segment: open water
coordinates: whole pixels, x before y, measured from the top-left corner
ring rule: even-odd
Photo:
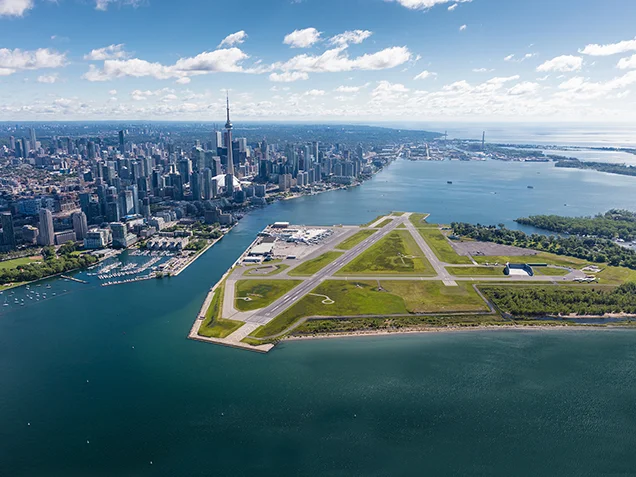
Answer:
[[[266,224],[279,219],[308,224],[362,223],[390,210],[429,211],[436,222],[459,220],[514,226],[513,218],[537,213],[594,214],[616,206],[636,210],[636,178],[555,168],[550,164],[482,162],[413,163],[400,160],[359,188],[281,202],[248,214],[234,230],[177,278],[105,287],[49,279],[46,299],[28,299],[26,305],[0,307],[0,476],[116,476],[301,475],[636,475],[636,331],[513,331],[442,333],[401,336],[286,342],[265,356],[184,339],[207,291]],[[24,299],[25,288],[11,294],[11,303]]]

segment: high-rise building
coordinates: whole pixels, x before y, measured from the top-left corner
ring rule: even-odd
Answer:
[[[30,142],[31,148],[34,149],[35,149],[36,145],[36,136],[35,129],[33,128],[29,128]]]
[[[73,229],[76,235],[76,240],[84,240],[88,231],[87,215],[83,212],[77,212],[72,214]]]
[[[41,208],[39,212],[39,224],[38,228],[39,232],[38,238],[40,245],[47,246],[54,245],[54,239],[55,239],[52,214],[50,210],[45,208]]]
[[[2,241],[4,245],[12,249],[16,248],[16,243],[13,222],[13,218],[11,212],[4,212],[0,215],[0,219],[2,227]]]
[[[126,131],[123,130],[119,131],[119,148],[121,153],[123,154],[125,151],[125,132]]]

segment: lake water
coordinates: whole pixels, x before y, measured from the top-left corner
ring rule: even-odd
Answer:
[[[429,211],[436,222],[459,220],[514,226],[514,217],[540,213],[591,215],[617,206],[636,210],[636,178],[556,168],[551,164],[430,162],[397,162],[361,187],[283,202],[249,213],[233,231],[178,277],[104,288],[51,279],[46,299],[0,308],[0,476],[88,476],[327,475],[587,475],[636,473],[636,386],[636,331],[470,332],[294,342],[286,342],[265,356],[184,339],[208,290],[265,225],[279,219],[308,224],[362,223],[391,210]],[[1,295],[22,300],[27,292],[23,288]]]

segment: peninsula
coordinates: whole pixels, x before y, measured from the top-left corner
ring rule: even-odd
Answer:
[[[634,272],[626,268],[588,262],[582,259],[493,242],[482,242],[456,235],[451,228],[428,223],[426,214],[394,212],[363,226],[303,226],[280,222],[267,226],[208,294],[189,334],[191,339],[263,352],[271,350],[283,338],[387,332],[400,332],[487,326],[551,325],[579,324],[577,317],[592,314],[596,316],[636,313],[636,299],[629,298],[631,284],[622,285],[633,278]],[[574,306],[578,301],[586,306]]]

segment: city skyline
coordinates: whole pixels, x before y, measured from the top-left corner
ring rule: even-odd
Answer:
[[[225,90],[231,92],[234,117],[239,120],[314,120],[367,121],[371,119],[437,121],[628,121],[636,118],[631,88],[636,82],[636,34],[629,20],[636,14],[636,5],[614,0],[599,6],[597,2],[565,0],[556,4],[491,0],[396,0],[392,1],[240,0],[231,6],[239,14],[223,11],[223,5],[190,0],[175,5],[161,0],[93,0],[83,3],[71,1],[0,0],[0,24],[5,35],[0,48],[0,114],[8,120],[78,120],[107,119],[214,120],[225,117]],[[118,28],[100,28],[115,23]]]

